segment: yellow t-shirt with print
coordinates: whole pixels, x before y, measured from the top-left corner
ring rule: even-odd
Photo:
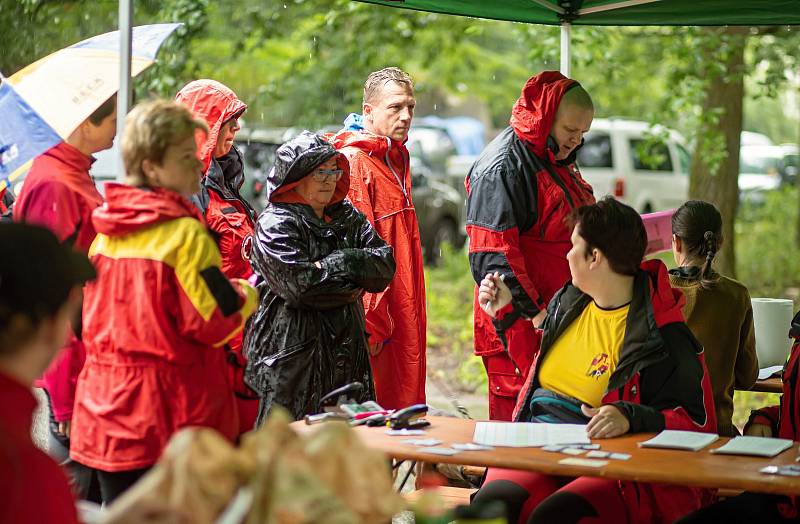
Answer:
[[[542,387],[559,394],[575,398],[595,408],[600,405],[611,375],[616,367],[625,333],[629,304],[612,310],[605,310],[599,307],[592,301],[555,342],[544,358],[539,374],[539,381]]]

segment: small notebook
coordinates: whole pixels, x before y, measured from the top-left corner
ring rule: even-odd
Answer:
[[[740,436],[732,439],[724,445],[711,451],[712,453],[766,457],[773,457],[784,451],[792,446],[793,441],[788,439],[771,438],[748,436]]]
[[[642,447],[676,449],[694,451],[700,450],[718,439],[718,435],[714,434],[687,431],[671,430],[664,430],[654,437],[639,444]]]

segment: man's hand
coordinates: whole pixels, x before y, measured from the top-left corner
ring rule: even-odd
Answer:
[[[630,424],[628,420],[618,408],[612,405],[607,404],[597,408],[592,408],[584,404],[581,407],[582,412],[591,419],[587,425],[587,433],[590,438],[613,438],[627,433],[630,428]]]
[[[71,424],[71,420],[65,420],[67,421],[58,422],[57,430],[59,434],[63,436],[68,439],[70,438]]]
[[[481,282],[479,288],[478,301],[482,310],[491,317],[495,318],[498,311],[511,302],[512,298],[510,290],[497,271],[486,275]]]
[[[757,423],[753,423],[745,428],[744,434],[747,436],[765,437],[769,438],[773,436],[772,433],[772,429],[769,425]]]
[[[539,329],[541,326],[547,314],[546,309],[544,309],[538,312],[536,316],[531,319],[534,328]]]
[[[384,344],[383,342],[377,342],[377,343],[369,345],[368,346],[370,355],[374,357],[375,356],[376,356],[382,351]]]

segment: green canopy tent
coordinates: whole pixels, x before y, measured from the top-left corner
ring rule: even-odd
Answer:
[[[629,26],[721,26],[796,25],[800,24],[800,0],[563,0],[355,0],[360,2],[424,11],[508,21],[561,26],[561,71],[569,77],[570,61],[570,25]]]

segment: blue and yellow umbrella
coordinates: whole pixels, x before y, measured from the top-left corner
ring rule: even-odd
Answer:
[[[0,77],[0,190],[20,178],[28,169],[33,159],[66,138],[103,103],[119,90],[119,32],[114,31],[85,40],[51,54],[24,68],[8,78]],[[181,24],[169,23],[134,27],[132,31],[132,52],[131,75],[133,78],[154,63],[157,52],[164,40]]]

